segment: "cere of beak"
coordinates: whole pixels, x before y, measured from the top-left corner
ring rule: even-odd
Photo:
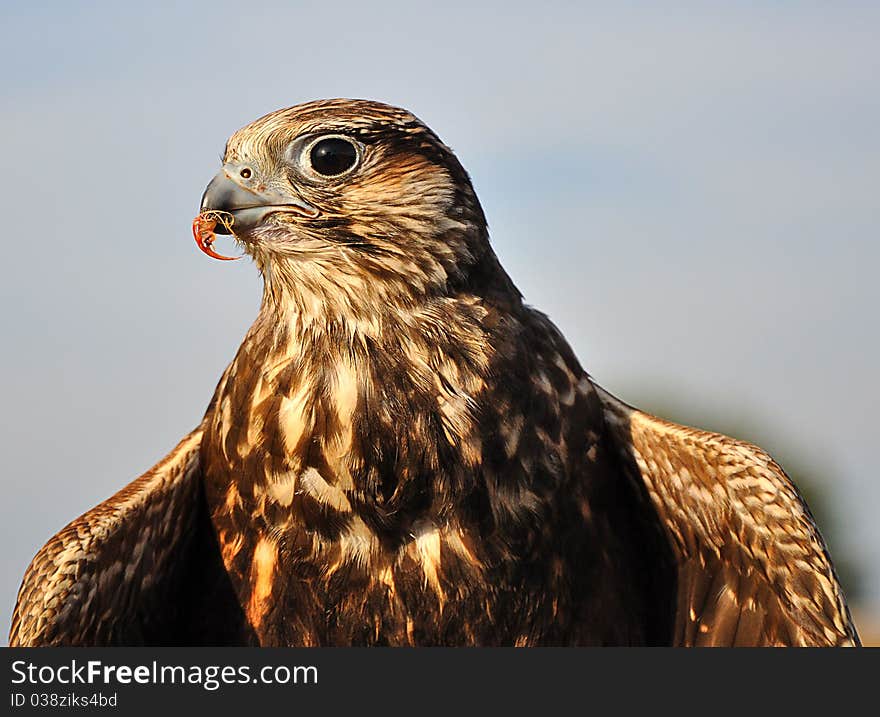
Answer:
[[[217,211],[231,214],[235,220],[230,225],[218,230],[218,233],[233,233],[237,235],[246,233],[259,224],[268,214],[287,211],[313,218],[320,214],[317,209],[297,196],[268,188],[262,184],[253,186],[254,180],[237,180],[224,166],[210,182],[202,198],[201,211]]]

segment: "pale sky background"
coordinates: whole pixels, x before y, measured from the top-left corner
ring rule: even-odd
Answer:
[[[869,600],[880,606],[880,480],[877,473],[880,344],[878,211],[880,207],[880,6],[876,3],[650,3],[267,3],[210,1],[179,9],[176,3],[5,3],[0,20],[3,234],[0,446],[4,454],[0,580],[0,629],[4,636],[21,576],[34,552],[53,532],[148,468],[200,419],[219,376],[256,313],[260,292],[258,273],[249,262],[219,263],[197,252],[189,226],[229,133],[268,111],[315,98],[341,96],[372,98],[408,107],[435,129],[468,168],[488,216],[496,251],[528,300],[554,318],[598,381],[633,404],[674,406],[680,415],[748,425],[749,438],[823,476],[841,526],[836,543],[860,563]]]

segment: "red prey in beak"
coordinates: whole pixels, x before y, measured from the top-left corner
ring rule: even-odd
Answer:
[[[232,257],[219,254],[212,249],[212,245],[216,238],[215,229],[220,222],[228,231],[231,224],[231,217],[223,212],[209,210],[201,213],[194,219],[192,225],[193,235],[198,246],[205,254],[215,259],[227,261],[239,259],[242,257]]]

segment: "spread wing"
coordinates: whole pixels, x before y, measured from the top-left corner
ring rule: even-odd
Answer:
[[[677,563],[677,589],[672,644],[683,645],[859,645],[859,640],[826,547],[803,499],[780,467],[760,448],[725,436],[677,425],[636,410],[598,387],[606,420],[628,473],[646,492],[661,521]]]
[[[181,611],[175,608],[182,577],[180,567],[197,527],[200,490],[199,465],[201,426],[188,435],[157,465],[99,505],[66,526],[39,551],[25,573],[13,615],[9,641],[11,646],[137,644],[175,641],[168,633],[181,618]]]

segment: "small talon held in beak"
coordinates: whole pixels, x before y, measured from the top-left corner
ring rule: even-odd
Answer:
[[[228,230],[232,222],[232,217],[225,212],[207,211],[199,214],[193,221],[193,235],[198,246],[204,253],[213,258],[226,261],[235,260],[242,257],[232,257],[219,254],[212,249],[212,245],[216,238],[215,229],[218,223],[222,223]]]

